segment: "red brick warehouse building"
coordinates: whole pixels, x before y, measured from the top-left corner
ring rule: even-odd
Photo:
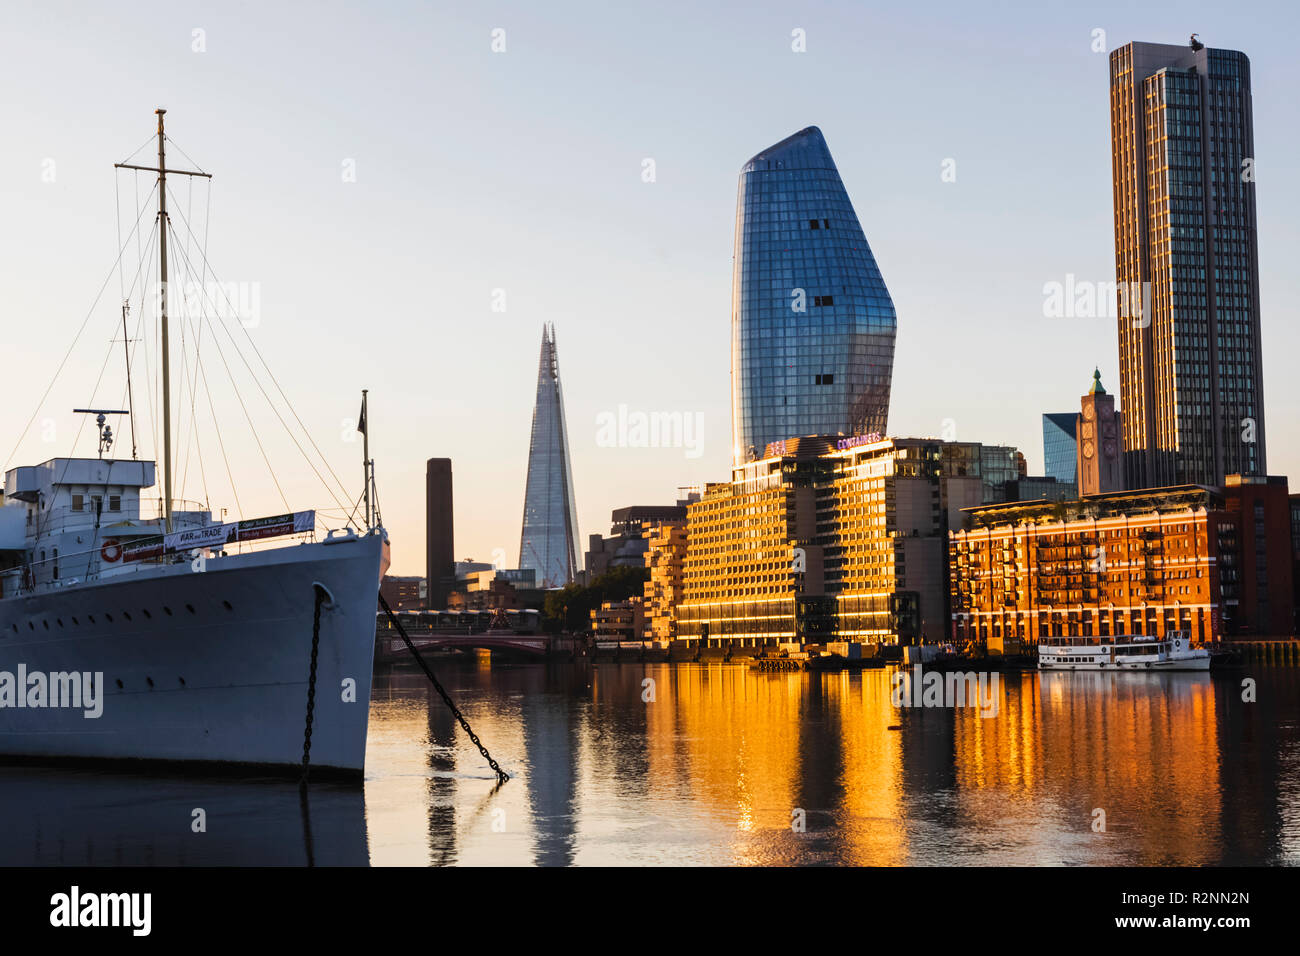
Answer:
[[[950,533],[951,608],[954,638],[980,641],[995,650],[1058,635],[1162,635],[1170,630],[1190,631],[1193,641],[1293,635],[1293,593],[1289,503],[1285,478],[1233,475],[1221,489],[1195,485],[1094,495],[1071,501],[997,504],[967,509],[967,528]]]

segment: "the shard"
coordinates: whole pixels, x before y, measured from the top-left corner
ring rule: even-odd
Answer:
[[[805,435],[863,435],[886,432],[896,328],[895,308],[822,134],[810,126],[757,154],[742,169],[739,182],[734,255],[732,322],[732,383],[733,461],[739,463],[764,455],[767,444]]]
[[[569,445],[557,358],[554,327],[548,324],[543,330],[536,398],[533,418],[522,527],[519,568],[534,569],[538,587],[560,587],[572,581],[580,568],[580,553],[577,548],[578,532]]]

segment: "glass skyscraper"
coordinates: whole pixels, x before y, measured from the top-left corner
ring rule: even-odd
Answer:
[[[1042,417],[1044,459],[1044,474],[1061,482],[1077,482],[1077,467],[1076,412],[1067,413],[1045,413]]]
[[[798,436],[884,434],[887,424],[896,328],[895,309],[820,129],[808,127],[761,152],[744,165],[739,180],[735,236],[732,308],[732,388],[733,460],[736,464],[764,455],[767,444]]]
[[[1131,490],[1190,483],[1220,485],[1228,473],[1263,474],[1266,468],[1262,393],[1259,296],[1250,64],[1244,53],[1207,48],[1195,41],[1189,47],[1133,42],[1110,53],[1110,83],[1117,281],[1131,303],[1120,309],[1119,330],[1125,482]]]
[[[543,330],[536,398],[532,426],[521,537],[519,568],[533,569],[539,587],[560,587],[572,581],[579,570],[578,531],[570,455],[553,325],[546,325]]]

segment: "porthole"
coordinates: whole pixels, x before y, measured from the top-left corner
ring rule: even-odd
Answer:
[[[88,620],[92,625],[96,623],[94,618],[93,615],[88,615]]]
[[[124,685],[121,679],[117,679],[115,682],[117,687],[120,689],[122,689]]]
[[[167,616],[172,616],[173,613],[170,607],[164,606],[163,609]]]
[[[191,605],[187,603],[185,606],[188,612],[192,614],[196,614],[195,608]]]
[[[148,609],[142,609],[142,613],[144,614],[145,618],[151,620],[152,616]]]
[[[48,620],[43,620],[43,625],[44,629],[48,631],[49,627]]]
[[[223,600],[223,606],[229,611],[233,611],[233,607],[228,600]]]
[[[132,620],[131,616],[129,612],[123,611],[123,615],[126,621],[129,622]]]
[[[34,623],[30,621],[28,622],[29,628],[29,630],[34,631]]]
[[[146,676],[146,681],[149,687],[151,688],[155,687],[151,677]]]
[[[77,617],[72,617],[72,622],[74,626],[79,626],[79,622]]]
[[[57,619],[56,620],[57,626],[63,629],[64,625],[64,624],[61,618]]]
[[[185,679],[183,677],[179,677],[178,679],[181,686],[187,686],[186,683]]]
[[[111,614],[105,613],[105,618],[108,623],[112,623],[113,621]]]

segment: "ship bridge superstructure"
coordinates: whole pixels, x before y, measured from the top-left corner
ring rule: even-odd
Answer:
[[[38,465],[12,468],[5,473],[0,503],[0,597],[8,597],[20,591],[72,585],[92,580],[121,565],[125,547],[134,541],[164,534],[166,510],[160,500],[142,498],[142,492],[156,484],[156,467],[153,461],[80,458],[55,458]],[[173,501],[173,526],[179,529],[204,527],[211,524],[211,512],[200,505]]]

